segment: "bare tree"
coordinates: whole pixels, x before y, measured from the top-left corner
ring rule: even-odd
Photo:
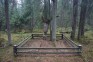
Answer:
[[[48,28],[51,20],[50,13],[50,0],[44,0],[44,9],[42,18],[44,27],[44,36],[45,38],[48,31]]]
[[[83,35],[84,37],[84,28],[85,24],[86,14],[88,2],[88,0],[82,0],[81,5],[81,6],[80,19],[79,23],[78,36],[78,41]]]
[[[53,17],[51,23],[51,27],[52,33],[51,31],[52,35],[51,38],[52,36],[52,41],[56,41],[56,20],[57,8],[57,0],[52,0],[53,2],[53,6],[52,13],[53,11],[52,15]]]
[[[72,27],[71,38],[73,41],[75,37],[76,27],[77,18],[78,10],[78,0],[73,0],[73,14]]]
[[[9,14],[9,5],[8,1],[10,0],[5,0],[5,12],[6,24],[7,31],[8,37],[8,42],[10,46],[12,44],[11,40],[11,36],[10,27]]]
[[[3,0],[0,0],[0,30],[1,32],[2,24],[2,19],[4,15],[3,12],[3,7],[4,3],[3,5]]]

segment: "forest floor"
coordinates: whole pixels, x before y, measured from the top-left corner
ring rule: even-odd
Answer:
[[[66,44],[62,41],[64,40],[61,40],[61,39],[54,42],[50,41],[49,39],[45,40],[42,39],[44,38],[35,38],[37,39],[32,39],[27,42],[27,43],[22,46],[23,47],[36,47],[34,48],[43,47],[47,47],[45,48],[51,47],[49,48],[54,47],[60,47],[58,48],[63,47],[64,47],[64,48],[68,46],[68,44],[64,45]]]
[[[81,56],[73,55],[59,54],[21,54],[23,55],[18,55],[15,60],[17,62],[84,62]],[[47,47],[60,47],[58,48],[63,47],[64,48],[69,47],[69,44],[63,42],[63,40],[57,40],[56,42],[52,42],[49,40],[44,40],[41,38],[37,38],[39,39],[32,39],[27,42],[27,43],[22,46],[23,47],[37,47],[35,48],[40,47],[42,48],[43,47],[49,48]],[[49,49],[48,53],[50,51]],[[44,50],[39,50],[42,51]],[[52,50],[51,49],[51,51],[52,51]]]
[[[93,62],[93,32],[91,31],[87,31],[85,34],[85,38],[81,39],[81,41],[77,41],[83,45],[83,51],[81,56],[63,56],[65,55],[59,56],[54,55],[48,56],[49,55],[42,56],[38,56],[40,55],[36,56],[24,56],[20,57],[22,56],[14,57],[13,54],[13,50],[12,46],[8,46],[4,48],[0,48],[0,62]],[[23,40],[20,38],[28,37],[26,36],[31,35],[29,33],[27,34],[12,34],[12,38],[13,44],[16,44],[20,42],[21,41]],[[5,38],[7,38],[6,34],[1,35]],[[19,40],[20,39],[22,40]]]

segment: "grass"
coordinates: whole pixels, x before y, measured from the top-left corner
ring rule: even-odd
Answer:
[[[90,31],[85,32],[85,36],[84,39],[83,37],[81,41],[83,46],[83,50],[82,57],[84,58],[85,62],[92,62],[93,60],[93,31],[90,30]]]
[[[8,61],[13,61],[13,52],[12,48],[13,50],[12,46],[8,46],[4,48],[0,48],[0,62],[3,61],[7,60]],[[17,44],[28,36],[32,35],[30,34],[32,33],[12,33],[11,38],[12,36],[12,42],[13,46],[15,44]],[[0,37],[6,39],[6,44],[7,42],[7,37],[6,33],[1,34],[2,37]]]
[[[11,35],[12,43],[15,44],[21,41],[28,36],[32,35],[30,34],[32,33],[12,33]],[[7,37],[6,33],[5,33],[1,35],[2,37],[0,38],[4,38],[6,41],[7,43]]]
[[[13,52],[12,54],[13,51],[11,46],[6,47],[8,48],[0,49],[0,56],[1,62],[5,62],[6,59],[8,61],[13,60]]]

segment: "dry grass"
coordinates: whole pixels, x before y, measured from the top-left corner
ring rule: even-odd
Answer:
[[[12,48],[13,50],[12,46],[8,46],[4,48],[0,48],[0,62],[13,61],[14,57],[13,59],[13,52]],[[12,43],[15,44],[19,43],[21,41],[28,36],[30,36],[30,33],[24,33],[26,34],[21,33],[17,34],[12,33]],[[7,37],[6,33],[2,33],[1,35],[1,39],[2,38],[6,39],[6,44],[7,42]]]
[[[84,58],[85,62],[93,62],[93,31],[88,31],[85,33],[85,37],[81,39],[83,40],[81,41],[83,46],[83,50],[82,57]]]

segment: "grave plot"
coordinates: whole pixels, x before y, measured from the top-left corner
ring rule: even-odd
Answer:
[[[17,45],[14,45],[14,50],[13,48],[14,52],[14,55],[19,55],[19,54],[23,55],[24,54],[29,54],[27,55],[32,54],[32,55],[34,54],[38,54],[38,55],[43,54],[47,54],[47,55],[52,54],[56,55],[54,54],[60,55],[67,54],[71,55],[69,54],[73,55],[71,54],[75,55],[74,54],[78,55],[81,54],[82,48],[82,46],[80,45],[78,45],[73,41],[69,39],[62,34],[57,34],[57,38],[58,36],[57,41],[53,42],[49,40],[49,35],[47,35],[47,39],[45,41],[43,38],[43,34],[33,34],[29,37],[28,37],[23,41]]]

